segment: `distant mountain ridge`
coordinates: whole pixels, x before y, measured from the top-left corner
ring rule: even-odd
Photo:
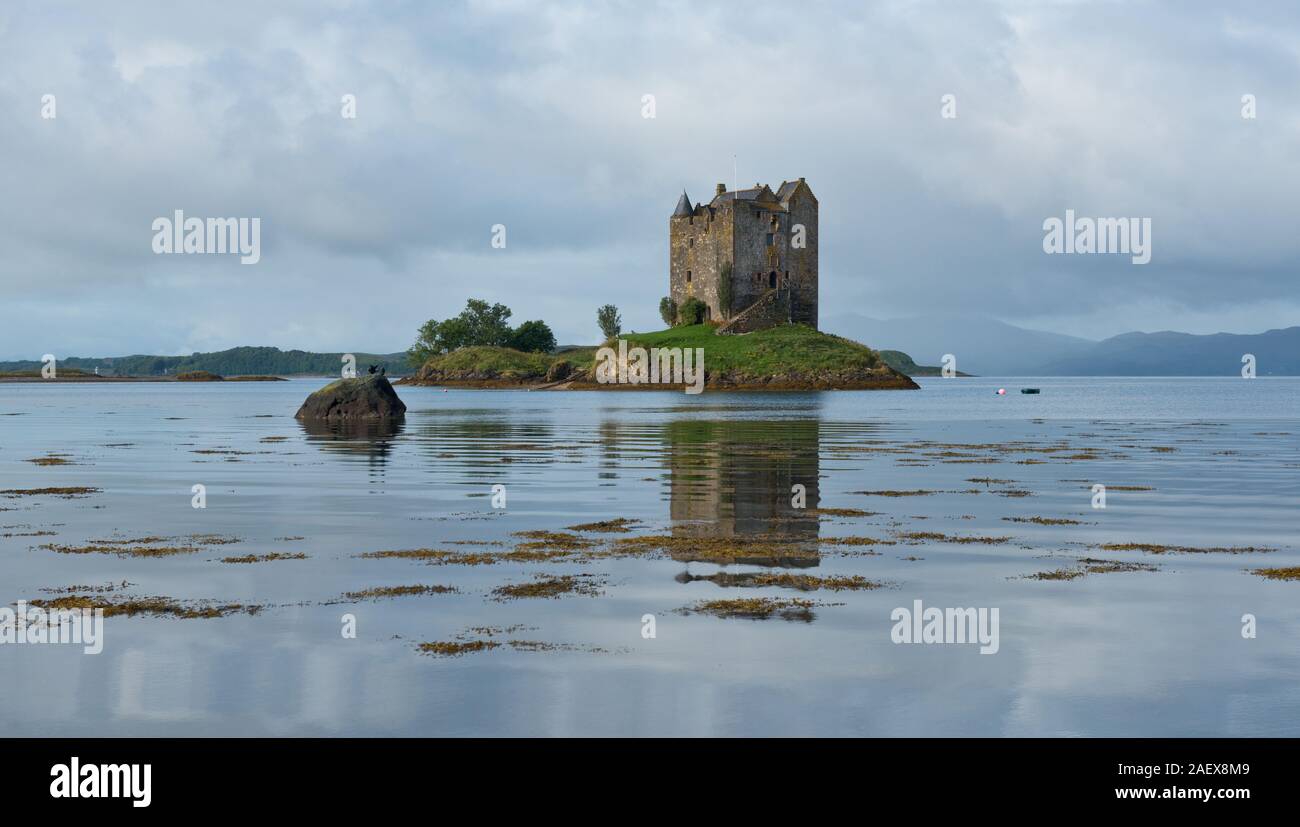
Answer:
[[[822,329],[866,343],[873,348],[901,350],[926,364],[941,363],[945,354],[953,354],[958,370],[977,375],[1044,376],[1240,376],[1244,354],[1254,355],[1258,376],[1300,376],[1300,325],[1256,334],[1217,333],[1204,335],[1165,331],[1150,333],[1130,332],[1099,341],[1023,328],[988,318],[944,316],[883,320],[845,313],[823,320]]]
[[[1240,376],[1244,354],[1254,355],[1257,376],[1300,376],[1300,325],[1256,334],[1221,333],[1201,335],[1169,331],[1126,333],[1100,341],[1023,328],[987,318],[945,316],[884,320],[843,313],[823,320],[822,330],[861,342],[886,354],[885,361],[906,374],[910,366],[920,376],[936,374],[945,354],[953,354],[956,368],[964,374],[996,376]],[[237,347],[222,351],[178,356],[137,355],[108,358],[69,357],[58,361],[60,367],[125,376],[162,376],[202,369],[224,376],[271,375],[338,375],[342,366],[342,353],[323,353],[267,347]],[[372,364],[382,365],[390,376],[405,376],[414,373],[403,352],[387,354],[355,353],[359,373]],[[42,363],[35,360],[0,361],[0,373],[39,370]]]
[[[1300,376],[1300,325],[1253,334],[1222,333],[1198,335],[1167,331],[1151,333],[1128,333],[1103,340],[1082,354],[1060,358],[1044,363],[1043,375],[1197,376],[1240,376],[1245,355],[1254,356],[1257,376]]]
[[[222,376],[274,375],[308,375],[337,376],[343,367],[342,353],[321,353],[296,350],[283,351],[273,347],[237,347],[222,351],[178,356],[137,355],[105,358],[75,357],[62,358],[57,361],[57,367],[77,369],[93,374],[97,367],[101,374],[124,376],[162,376],[202,369]],[[355,352],[358,373],[364,373],[372,363],[385,367],[389,375],[401,376],[413,372],[407,361],[406,353],[376,354]],[[42,362],[33,360],[0,362],[0,372],[40,370]]]
[[[888,349],[906,352],[921,365],[941,365],[946,354],[954,355],[956,370],[975,375],[1031,375],[1047,361],[1080,355],[1096,343],[1090,340],[1054,333],[1026,329],[988,318],[948,316],[939,316],[882,320],[849,313],[824,318],[821,324],[823,330],[858,341],[878,350]]]

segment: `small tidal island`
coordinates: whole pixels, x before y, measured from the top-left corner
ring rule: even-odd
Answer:
[[[643,334],[631,333],[617,336],[605,343],[615,355],[626,351],[635,361],[638,347],[661,363],[663,352],[703,354],[703,389],[713,391],[772,390],[786,391],[918,389],[913,379],[889,366],[878,352],[859,343],[794,323],[737,335],[720,334],[714,325],[703,323]],[[625,375],[598,372],[598,348],[572,348],[553,353],[530,353],[499,346],[470,346],[431,357],[405,384],[453,387],[492,388],[524,388],[554,390],[677,390],[692,383],[685,376],[682,382],[621,382]],[[690,370],[698,368],[699,358],[691,358]]]

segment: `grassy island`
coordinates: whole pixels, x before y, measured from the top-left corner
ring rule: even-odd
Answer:
[[[652,333],[625,333],[605,343],[617,352],[620,340],[626,340],[626,348],[703,350],[707,390],[760,390],[912,389],[917,387],[908,376],[890,367],[880,353],[857,342],[796,324],[783,325],[740,335],[718,335],[714,325],[704,324],[678,326]],[[429,358],[408,384],[471,387],[538,387],[564,389],[665,389],[673,386],[661,384],[606,384],[596,381],[597,348],[571,348],[552,353],[528,353],[503,347],[478,346],[462,348]]]

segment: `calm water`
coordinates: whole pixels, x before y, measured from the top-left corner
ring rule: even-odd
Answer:
[[[308,432],[291,415],[320,380],[219,385],[0,385],[0,489],[86,486],[102,489],[85,497],[0,496],[0,604],[51,596],[47,590],[126,583],[108,597],[162,597],[186,605],[241,603],[265,608],[213,619],[144,616],[107,618],[105,651],[90,657],[74,646],[0,645],[0,735],[563,735],[1300,735],[1300,582],[1270,581],[1247,569],[1299,565],[1300,379],[922,379],[922,391],[807,394],[545,393],[398,388],[410,408],[404,425],[388,433],[344,435]],[[602,540],[668,534],[680,542],[664,554],[469,566],[358,557],[367,552],[421,548],[504,553],[523,539],[512,534],[616,518],[639,520],[631,534],[585,535]],[[890,612],[919,599],[928,607],[998,607],[1001,650],[989,656],[968,645],[894,645]],[[164,558],[58,553],[44,545],[212,534],[239,541]],[[678,613],[704,600],[797,596],[819,602],[810,620],[728,618]],[[883,589],[803,592],[705,577],[721,572],[865,576]],[[492,595],[498,586],[578,574],[586,593],[505,601]],[[1096,573],[1067,581],[1024,577],[1079,566],[1083,557],[1147,564],[1155,570]],[[723,569],[690,550],[730,540],[773,547]],[[354,602],[341,595],[369,588],[419,584],[453,586],[454,592]],[[1106,543],[1275,548],[1272,552],[1155,553],[1097,548]],[[421,641],[499,641],[499,648],[446,658],[420,653]],[[817,515],[791,508],[791,486],[804,485],[809,508],[866,510],[874,516]],[[232,565],[222,557],[300,551],[307,559]],[[850,535],[892,540],[895,545],[853,546],[829,542]],[[1092,508],[1092,484],[1108,485],[1106,509]],[[1258,637],[1242,638],[1244,613],[1256,615]],[[207,508],[191,508],[193,485],[206,486]],[[44,467],[26,461],[54,453],[71,463]],[[506,485],[507,508],[492,508],[493,485]],[[342,637],[342,615],[356,616],[356,638]],[[1010,537],[1000,544],[953,542],[960,537]],[[1077,520],[1076,524],[1013,522],[1006,517]],[[643,615],[654,614],[656,637],[643,638]],[[888,497],[859,491],[932,492]]]

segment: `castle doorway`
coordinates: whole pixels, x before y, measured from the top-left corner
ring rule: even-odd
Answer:
[[[777,275],[775,271],[771,271],[769,275],[769,288],[775,288],[777,285]]]

